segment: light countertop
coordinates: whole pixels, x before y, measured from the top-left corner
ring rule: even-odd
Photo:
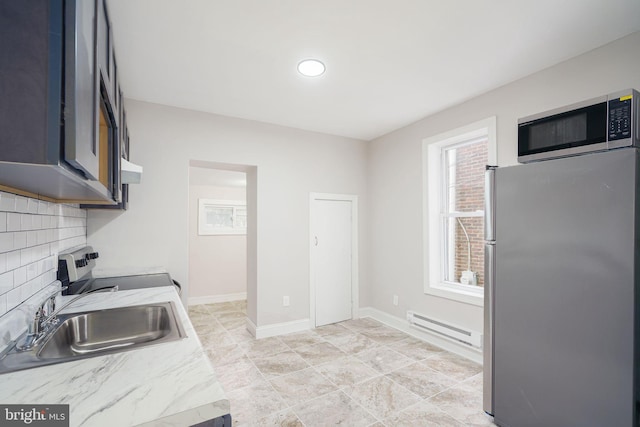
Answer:
[[[165,426],[187,426],[218,417],[229,413],[229,404],[176,292],[172,286],[92,294],[82,298],[62,312],[65,313],[173,301],[187,336],[182,340],[153,345],[135,350],[0,375],[0,403],[5,404],[70,404],[70,426],[127,426],[142,425]]]

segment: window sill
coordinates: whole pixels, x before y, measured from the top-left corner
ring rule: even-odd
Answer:
[[[425,287],[425,293],[431,295],[449,299],[468,304],[484,307],[484,288],[478,288],[478,290],[472,289],[459,289],[456,287],[462,287],[466,285],[450,284],[446,282],[442,282],[434,284],[427,284]]]

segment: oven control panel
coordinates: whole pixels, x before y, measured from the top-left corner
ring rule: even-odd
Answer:
[[[99,253],[94,251],[90,245],[78,250],[59,254],[58,258],[59,262],[59,269],[62,270],[66,269],[69,281],[72,282],[78,281],[89,274],[96,264],[95,260],[99,257]]]

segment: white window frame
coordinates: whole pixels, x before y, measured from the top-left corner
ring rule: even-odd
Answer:
[[[497,157],[496,128],[496,117],[494,116],[423,140],[423,247],[425,272],[424,279],[424,289],[425,293],[466,303],[481,306],[484,302],[484,289],[474,285],[465,285],[444,280],[444,257],[443,230],[441,226],[441,220],[443,213],[441,209],[444,199],[442,173],[442,154],[444,149],[483,137],[487,137],[488,161],[489,165],[496,165]],[[483,216],[483,210],[469,214],[465,212],[465,216]]]
[[[247,231],[247,227],[241,227],[236,224],[236,211],[242,209],[247,210],[246,203],[247,202],[241,201],[208,199],[198,199],[199,208],[198,213],[198,235],[246,235]],[[233,227],[213,227],[215,226],[206,222],[206,209],[210,207],[221,208],[229,208],[233,209]]]

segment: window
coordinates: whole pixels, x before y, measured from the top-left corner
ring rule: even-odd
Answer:
[[[484,180],[485,164],[496,164],[495,117],[456,130],[424,140],[423,145],[425,186],[424,233],[425,272],[425,292],[436,295],[478,305],[483,305],[484,265]]]
[[[199,208],[198,235],[219,235],[246,234],[247,222],[247,210],[244,202],[206,199],[199,199]]]

